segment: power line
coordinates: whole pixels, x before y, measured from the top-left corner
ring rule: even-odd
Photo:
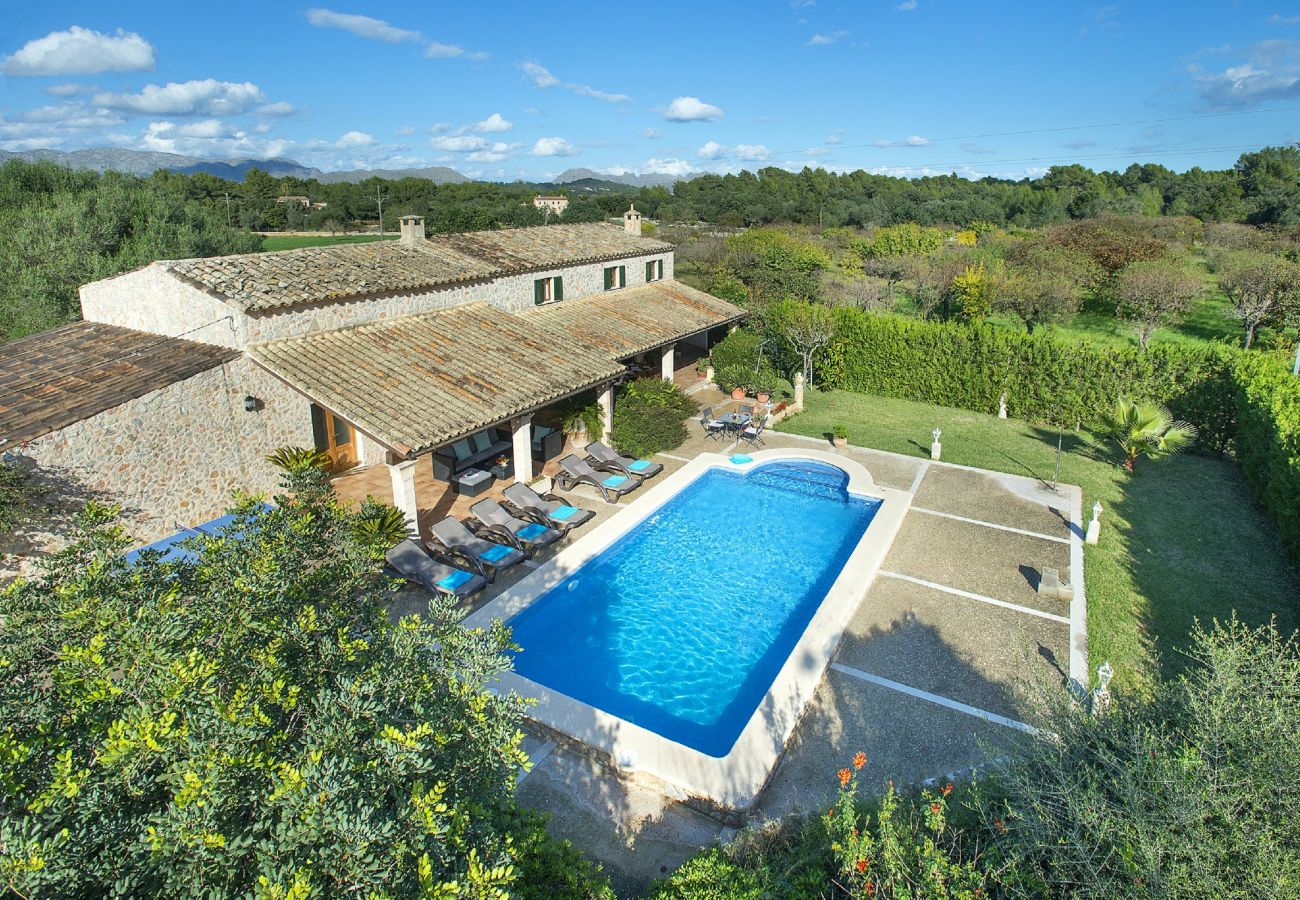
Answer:
[[[973,165],[992,165],[1023,164],[1039,162],[1059,162],[1059,156],[1045,156],[1043,157],[1026,157],[991,160],[986,159],[958,162],[929,163],[924,165],[910,166],[885,166],[879,167],[891,170],[916,171],[930,169],[955,169]],[[1144,151],[1144,156],[1153,157],[1210,152],[1242,152],[1257,149],[1257,144],[1248,145],[1188,148],[1173,150],[1162,150]],[[1128,152],[1093,154],[1075,156],[1070,161],[1122,158],[1134,155]]]

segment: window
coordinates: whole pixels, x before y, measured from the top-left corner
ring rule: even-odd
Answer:
[[[660,281],[663,277],[663,259],[645,262],[645,278],[646,282]]]
[[[563,300],[563,280],[561,275],[534,280],[534,299],[535,305]]]
[[[626,286],[626,266],[612,266],[604,268],[604,289],[608,291]]]

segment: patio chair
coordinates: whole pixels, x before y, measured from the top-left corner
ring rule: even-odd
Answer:
[[[743,427],[739,433],[739,439],[752,447],[764,446],[764,442],[762,436],[766,428],[766,419],[764,418]]]
[[[596,514],[592,511],[570,505],[554,494],[540,495],[526,484],[514,483],[507,487],[503,492],[507,502],[507,508],[520,517],[528,519],[557,529],[564,533],[588,521]]]
[[[486,540],[473,532],[455,517],[449,516],[431,526],[431,534],[437,546],[430,545],[430,550],[440,550],[465,558],[472,568],[490,581],[494,580],[496,572],[524,561],[526,555],[514,546],[514,541],[507,539],[502,543]]]
[[[547,525],[517,518],[509,512],[497,501],[489,498],[479,501],[470,507],[470,511],[484,526],[493,529],[493,533],[500,533],[499,529],[510,535],[512,542],[530,556],[538,550],[552,543],[562,536],[560,531]]]
[[[649,460],[635,459],[621,455],[601,442],[595,441],[588,444],[585,449],[595,468],[609,470],[644,480],[653,477],[663,471],[663,465]]]
[[[699,421],[704,431],[706,437],[713,440],[721,440],[725,432],[726,428],[725,424],[717,420],[714,416],[714,411],[712,407],[707,407],[702,410]]]
[[[457,568],[435,559],[412,539],[406,539],[387,552],[386,559],[390,566],[406,579],[419,583],[431,592],[461,599],[481,590],[489,583],[482,575]]]
[[[755,408],[752,404],[741,404],[738,408],[739,413],[744,416],[753,417]]]
[[[578,484],[588,484],[598,489],[607,503],[616,503],[618,498],[636,489],[641,484],[640,480],[623,475],[598,472],[588,463],[574,454],[570,454],[559,461],[563,471],[555,476],[558,487],[567,490]]]

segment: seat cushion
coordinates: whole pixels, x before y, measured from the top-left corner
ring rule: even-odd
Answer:
[[[560,521],[565,521],[581,511],[580,509],[572,506],[560,506],[550,513],[550,518]]]
[[[637,460],[628,465],[628,469],[635,472],[640,472],[645,470],[655,464],[650,461],[646,460]]]
[[[480,558],[489,562],[497,562],[506,556],[511,552],[512,548],[504,545],[494,544],[491,548],[483,552],[480,556]]]
[[[436,581],[435,584],[439,587],[449,591],[454,590],[469,581],[473,577],[471,573],[466,572],[462,570],[455,570],[450,574]]]
[[[452,448],[453,454],[458,461],[464,461],[474,454],[469,439],[463,439],[453,443]]]
[[[547,527],[537,523],[531,523],[517,532],[517,536],[523,540],[534,540],[546,534],[548,530]]]
[[[492,445],[493,441],[487,431],[476,433],[471,437],[476,451],[481,452],[485,451]]]
[[[611,475],[603,480],[602,483],[605,487],[615,488],[623,484],[628,480],[627,476],[619,475]]]

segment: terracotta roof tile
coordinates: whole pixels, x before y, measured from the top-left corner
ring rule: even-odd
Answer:
[[[0,346],[0,448],[7,448],[66,427],[144,395],[213,368],[238,356],[238,351],[91,322],[77,322]]]

